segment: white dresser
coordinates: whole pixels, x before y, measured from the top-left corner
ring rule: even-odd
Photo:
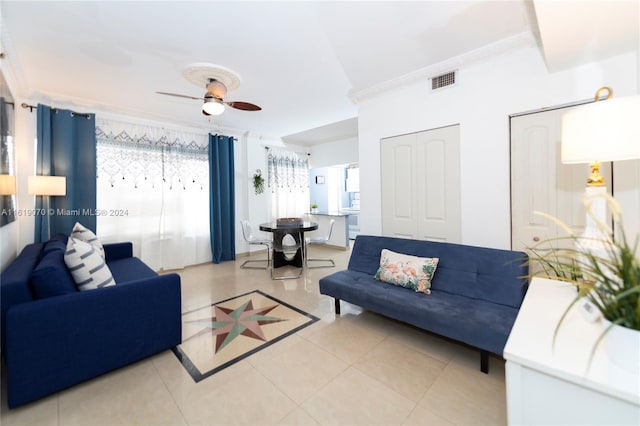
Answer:
[[[640,373],[622,369],[610,360],[604,341],[598,346],[590,366],[588,361],[593,345],[603,330],[601,322],[588,322],[576,306],[572,308],[558,331],[555,347],[553,341],[554,331],[563,313],[576,295],[575,287],[556,281],[533,278],[505,348],[508,424],[513,425],[621,425],[625,424],[640,425]]]

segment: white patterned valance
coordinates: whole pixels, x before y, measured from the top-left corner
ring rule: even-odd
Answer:
[[[278,151],[270,150],[268,157],[268,184],[273,193],[277,189],[285,189],[294,190],[299,189],[304,190],[309,187],[309,168],[308,159],[292,151]]]
[[[120,122],[112,120],[97,119],[96,126],[97,148],[97,171],[98,179],[107,179],[112,187],[128,184],[137,188],[144,182],[154,187],[165,183],[169,189],[182,188],[192,185],[202,188],[208,180],[208,135],[178,131],[165,128]]]

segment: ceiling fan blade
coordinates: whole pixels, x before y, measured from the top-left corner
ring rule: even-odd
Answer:
[[[235,101],[225,101],[224,103],[229,106],[236,109],[247,111],[258,111],[262,109],[261,107],[247,102]]]
[[[164,92],[155,92],[158,94],[171,96],[184,98],[196,100],[202,100],[205,98],[200,97],[196,97],[185,95],[172,93]]]

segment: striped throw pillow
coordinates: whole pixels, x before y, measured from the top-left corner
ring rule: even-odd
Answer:
[[[92,245],[104,259],[105,257],[104,249],[102,244],[95,234],[90,230],[78,222],[76,222],[70,234],[70,238],[74,238],[88,243]]]
[[[102,257],[95,248],[95,247],[88,243],[74,238],[69,238],[64,256],[64,261],[72,276],[78,290],[83,291],[116,285],[110,270]]]

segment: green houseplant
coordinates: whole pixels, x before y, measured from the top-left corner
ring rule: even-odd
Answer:
[[[254,191],[256,195],[261,194],[264,192],[264,178],[262,177],[261,170],[257,169],[253,176],[253,185]]]
[[[593,305],[608,322],[595,344],[591,354],[591,358],[597,346],[609,331],[618,326],[640,332],[640,263],[635,253],[638,247],[638,236],[630,243],[621,224],[621,210],[617,202],[607,194],[603,194],[612,213],[613,220],[616,225],[616,238],[611,228],[596,219],[600,232],[599,238],[587,238],[575,235],[569,227],[558,219],[542,213],[538,213],[552,220],[566,231],[568,235],[543,241],[527,249],[532,266],[536,271],[531,275],[567,282],[576,286],[577,290],[576,298],[563,314],[556,328],[554,338],[571,307],[584,298]],[[588,215],[594,216],[586,202]],[[597,246],[597,250],[585,248]]]

